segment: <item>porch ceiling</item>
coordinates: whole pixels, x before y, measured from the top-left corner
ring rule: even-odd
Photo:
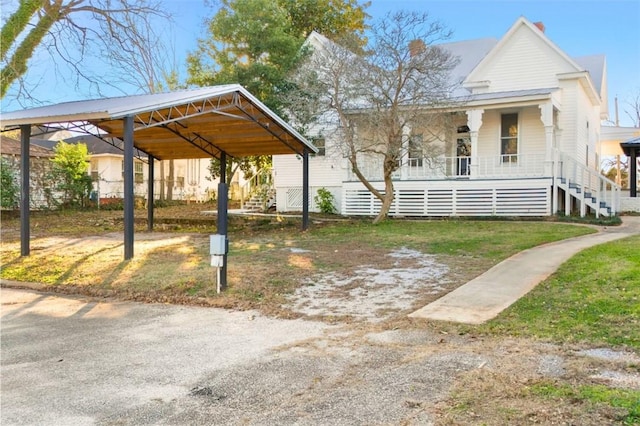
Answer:
[[[124,138],[124,118],[132,115],[134,119],[134,147],[160,160],[173,159],[220,157],[221,151],[232,157],[242,157],[255,155],[302,154],[305,149],[309,152],[317,152],[316,148],[302,136],[241,86],[237,85],[224,85],[185,91],[65,103],[3,114],[2,130],[17,128],[21,125],[54,125],[99,136]]]

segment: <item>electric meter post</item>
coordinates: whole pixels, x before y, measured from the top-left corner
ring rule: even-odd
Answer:
[[[224,265],[224,258],[227,253],[227,240],[226,235],[214,234],[210,236],[210,244],[211,266],[216,268],[216,281],[217,293],[221,293],[221,272]]]

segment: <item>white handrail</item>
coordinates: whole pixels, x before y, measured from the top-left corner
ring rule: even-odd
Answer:
[[[556,174],[560,179],[565,179],[568,186],[574,185],[580,188],[581,210],[581,215],[584,215],[586,193],[590,193],[590,198],[595,198],[596,209],[595,209],[596,217],[599,217],[600,209],[603,202],[610,207],[612,216],[619,212],[620,207],[621,187],[598,171],[581,164],[574,158],[563,152],[556,151],[556,158],[558,158]]]
[[[244,184],[240,189],[241,204],[241,208],[244,208],[245,201],[249,199],[257,190],[265,185],[273,186],[273,178],[272,171],[271,167],[267,167],[259,170],[248,180]]]

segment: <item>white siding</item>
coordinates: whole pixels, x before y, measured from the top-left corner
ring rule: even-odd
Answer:
[[[544,128],[541,119],[541,112],[539,107],[528,107],[519,111],[520,136],[518,154],[532,154],[545,153],[546,147],[546,138]]]
[[[507,40],[499,54],[495,56],[493,61],[486,63],[475,77],[477,81],[487,80],[491,82],[487,91],[491,92],[558,87],[557,73],[575,72],[577,70],[529,28],[523,25]]]

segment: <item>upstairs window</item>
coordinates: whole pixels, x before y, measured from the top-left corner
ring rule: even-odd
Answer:
[[[517,162],[518,146],[518,113],[510,113],[508,114],[502,114],[501,119],[501,161],[504,163],[513,163]]]
[[[318,150],[318,152],[314,155],[319,156],[325,156],[326,152],[325,143],[325,139],[320,137],[317,137],[312,140],[313,144]]]
[[[412,135],[409,140],[409,152],[408,150],[409,165],[415,167],[422,167],[424,155],[423,150],[423,134],[418,134],[416,135]]]

